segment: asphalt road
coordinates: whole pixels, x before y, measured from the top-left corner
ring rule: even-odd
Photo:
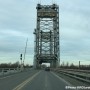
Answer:
[[[1,78],[0,79],[0,90],[66,90],[65,87],[69,85],[66,81],[62,79],[52,72],[41,70],[40,71],[36,70],[30,70],[32,71],[23,72],[13,75]]]

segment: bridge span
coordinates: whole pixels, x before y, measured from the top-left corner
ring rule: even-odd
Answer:
[[[34,67],[36,68],[40,68],[41,64],[44,63],[50,63],[50,67],[53,67],[54,68],[59,66],[60,61],[60,57],[59,42],[59,6],[55,4],[51,5],[45,5],[37,4],[37,8],[36,6],[37,12],[37,21],[36,28],[34,32],[35,36],[35,44],[34,51],[35,49],[34,56]]]

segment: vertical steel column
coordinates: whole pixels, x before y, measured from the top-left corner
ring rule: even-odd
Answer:
[[[34,47],[35,51],[34,60],[34,64],[36,68],[39,68],[42,63],[50,63],[52,67],[57,67],[59,64],[60,60],[59,56],[60,58],[59,41],[59,9],[58,5],[55,4],[51,5],[44,5],[38,4],[36,8],[37,10],[37,23],[36,28],[34,33],[36,38],[34,39],[36,39],[35,42],[35,49]]]

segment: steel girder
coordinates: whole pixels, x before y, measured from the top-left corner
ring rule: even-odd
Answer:
[[[51,67],[57,67],[59,65],[60,59],[60,55],[59,51],[60,53],[59,44],[59,9],[58,5],[55,4],[51,5],[44,5],[38,4],[36,8],[37,10],[37,23],[36,28],[34,32],[35,36],[35,44],[34,51],[35,49],[34,60],[34,65],[36,68],[41,67],[39,66],[43,63],[50,63]]]

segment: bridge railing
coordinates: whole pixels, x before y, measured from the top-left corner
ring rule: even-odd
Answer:
[[[0,76],[10,74],[20,72],[22,70],[19,68],[0,68]]]
[[[32,68],[20,68],[16,67],[18,68],[0,68],[0,76],[12,74],[20,72],[28,71],[34,69]]]
[[[83,81],[87,83],[90,83],[90,71],[88,70],[84,70],[70,69],[64,69],[59,68],[55,69],[50,69],[59,74],[62,74],[68,76],[72,78],[77,79],[81,81]]]

